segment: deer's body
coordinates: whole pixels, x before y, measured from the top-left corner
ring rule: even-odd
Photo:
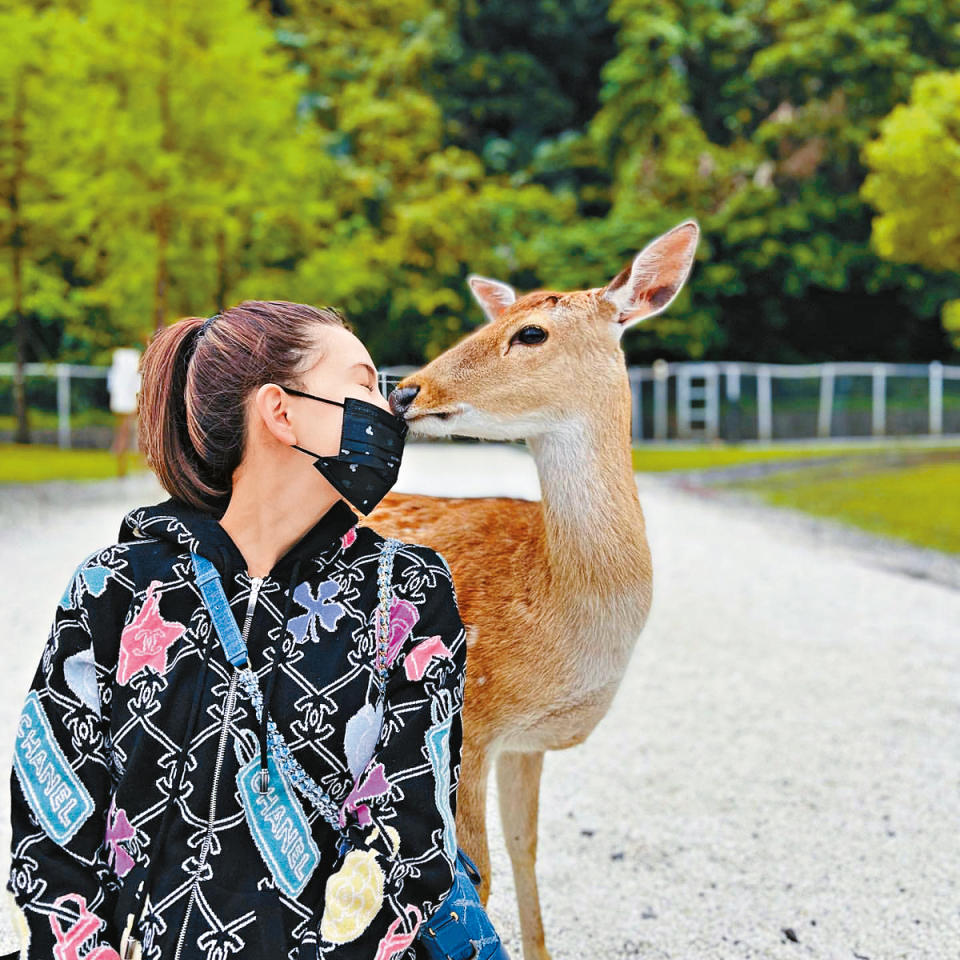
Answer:
[[[541,502],[504,498],[449,498],[390,493],[364,521],[383,534],[434,547],[450,564],[469,644],[463,718],[463,743],[456,817],[458,841],[480,868],[484,903],[490,892],[490,861],[486,833],[486,791],[489,772],[496,765],[500,812],[517,888],[525,960],[547,960],[535,873],[539,785],[544,753],[582,743],[609,708],[652,604],[653,569],[631,461],[631,398],[620,335],[631,324],[666,307],[687,277],[698,237],[697,225],[687,222],[650,245],[607,287],[569,293],[538,291],[517,300],[511,288],[479,277],[470,282],[490,321],[401,383],[391,395],[391,407],[409,421],[411,435],[464,435],[490,439],[525,439],[536,461],[541,489]]]

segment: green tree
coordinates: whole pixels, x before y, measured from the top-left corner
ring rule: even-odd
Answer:
[[[607,17],[610,0],[570,0],[562,4],[552,0],[457,0],[452,5],[452,23],[448,42],[440,47],[427,73],[427,84],[443,111],[446,140],[482,157],[487,171],[496,172],[527,170],[556,186],[563,168],[564,182],[581,187],[588,182],[583,166],[571,164],[570,152],[566,150],[564,168],[554,162],[547,164],[545,154],[556,152],[556,141],[566,144],[582,135],[599,106],[601,66],[615,54],[616,27]]]
[[[865,174],[859,152],[886,113],[907,95],[912,77],[932,69],[960,64],[957,0],[894,0],[886,3],[742,0],[705,4],[689,0],[615,0],[610,14],[619,25],[619,52],[604,69],[603,105],[592,123],[593,137],[613,171],[613,204],[609,217],[547,237],[545,265],[579,282],[583,272],[576,253],[589,246],[607,256],[605,274],[616,269],[642,241],[683,216],[697,215],[706,233],[689,293],[676,310],[639,329],[632,342],[633,357],[730,355],[781,360],[944,355],[946,348],[935,314],[944,294],[942,281],[915,268],[885,263],[871,250],[869,212],[858,193]]]
[[[303,0],[293,5],[282,32],[309,78],[311,97],[330,152],[342,164],[341,215],[326,241],[307,254],[284,283],[299,299],[322,299],[345,306],[369,349],[381,363],[416,363],[437,353],[463,333],[471,306],[465,278],[472,269],[507,275],[530,268],[534,264],[532,240],[546,227],[570,221],[577,200],[570,192],[557,196],[542,186],[503,174],[489,174],[477,154],[447,142],[442,108],[423,83],[437,56],[452,41],[449,13],[424,0],[372,0],[364,4]]]
[[[866,144],[864,158],[871,171],[863,184],[862,195],[880,214],[873,219],[873,243],[881,256],[895,261],[919,264],[934,270],[952,271],[956,298],[943,306],[942,321],[956,348],[960,351],[960,72],[923,74],[914,80],[909,103],[899,105],[882,121],[878,138]]]
[[[70,95],[79,77],[71,54],[75,35],[73,19],[54,7],[39,11],[31,3],[5,3],[0,9],[0,33],[5,37],[5,54],[0,60],[0,109],[4,114],[0,129],[0,188],[4,197],[0,212],[0,239],[8,266],[0,275],[0,315],[4,332],[13,332],[15,371],[13,389],[16,442],[30,442],[24,366],[31,357],[43,360],[42,327],[54,318],[77,315],[76,296],[64,274],[78,250],[59,232],[61,212],[78,201],[64,192],[56,148],[64,139],[70,126]]]
[[[84,15],[88,83],[77,105],[88,133],[83,151],[73,161],[78,186],[87,198],[88,220],[80,226],[86,241],[83,268],[96,280],[83,292],[88,305],[110,313],[115,327],[140,335],[166,322],[172,314],[194,313],[226,303],[239,270],[256,270],[260,257],[275,263],[288,257],[304,224],[331,211],[316,205],[332,167],[318,149],[311,165],[308,150],[316,146],[307,121],[298,118],[303,85],[263,17],[241,0],[211,0],[199,6],[182,0],[148,0],[134,5],[114,0],[90,0]]]

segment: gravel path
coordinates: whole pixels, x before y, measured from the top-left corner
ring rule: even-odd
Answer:
[[[960,740],[960,592],[951,585],[955,561],[944,559],[941,577],[903,571],[901,548],[854,535],[786,513],[683,490],[653,475],[637,475],[655,564],[654,607],[612,708],[586,744],[547,756],[543,776],[538,869],[549,946],[555,960],[798,958],[960,958],[958,747]],[[8,643],[0,717],[0,763],[9,771],[11,733],[61,591],[80,558],[113,540],[124,509],[163,496],[150,480],[130,478],[125,482],[1,493],[0,604]],[[459,477],[509,477],[511,495],[536,496],[536,475],[524,451],[493,446],[409,444],[397,489],[460,493]],[[513,885],[496,818],[491,816],[494,874],[490,910],[513,954],[520,959]],[[0,851],[9,844],[6,789],[1,791]],[[0,927],[0,955],[10,937]]]

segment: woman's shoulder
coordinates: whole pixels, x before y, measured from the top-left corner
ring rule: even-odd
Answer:
[[[393,554],[393,579],[420,593],[425,589],[435,593],[438,587],[451,594],[456,604],[456,591],[452,571],[446,557],[433,546],[417,541],[387,535],[370,527],[358,526],[357,546],[363,551],[380,556],[389,543]]]
[[[157,552],[161,542],[154,537],[136,540],[122,540],[107,544],[91,551],[76,563],[67,583],[61,602],[61,607],[72,594],[74,601],[105,598],[112,594],[125,593],[132,595],[138,591],[138,586],[157,564]]]
[[[357,544],[363,551],[379,554],[388,544],[397,558],[406,558],[408,562],[420,563],[438,567],[450,574],[450,567],[445,557],[435,548],[427,544],[388,535],[368,526],[357,525]]]
[[[58,617],[79,617],[88,629],[100,623],[121,616],[138,589],[131,549],[133,544],[115,542],[98,548],[88,553],[76,563],[66,582],[58,603]]]

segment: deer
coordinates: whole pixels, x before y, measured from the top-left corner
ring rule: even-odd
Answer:
[[[605,286],[569,292],[538,290],[519,296],[511,285],[471,273],[467,282],[487,321],[397,384],[387,397],[392,411],[406,420],[410,438],[459,436],[498,441],[523,441],[533,456],[542,491],[540,501],[498,497],[441,497],[391,491],[361,522],[384,534],[437,549],[449,565],[468,645],[462,719],[463,736],[455,818],[456,838],[482,873],[479,895],[486,906],[491,887],[486,803],[489,774],[495,768],[500,817],[516,888],[524,960],[549,960],[535,870],[540,783],[545,751],[567,749],[583,742],[609,709],[649,613],[653,596],[653,565],[632,465],[631,394],[621,338],[630,327],[667,309],[691,272],[699,237],[698,222],[689,219],[652,241]]]

